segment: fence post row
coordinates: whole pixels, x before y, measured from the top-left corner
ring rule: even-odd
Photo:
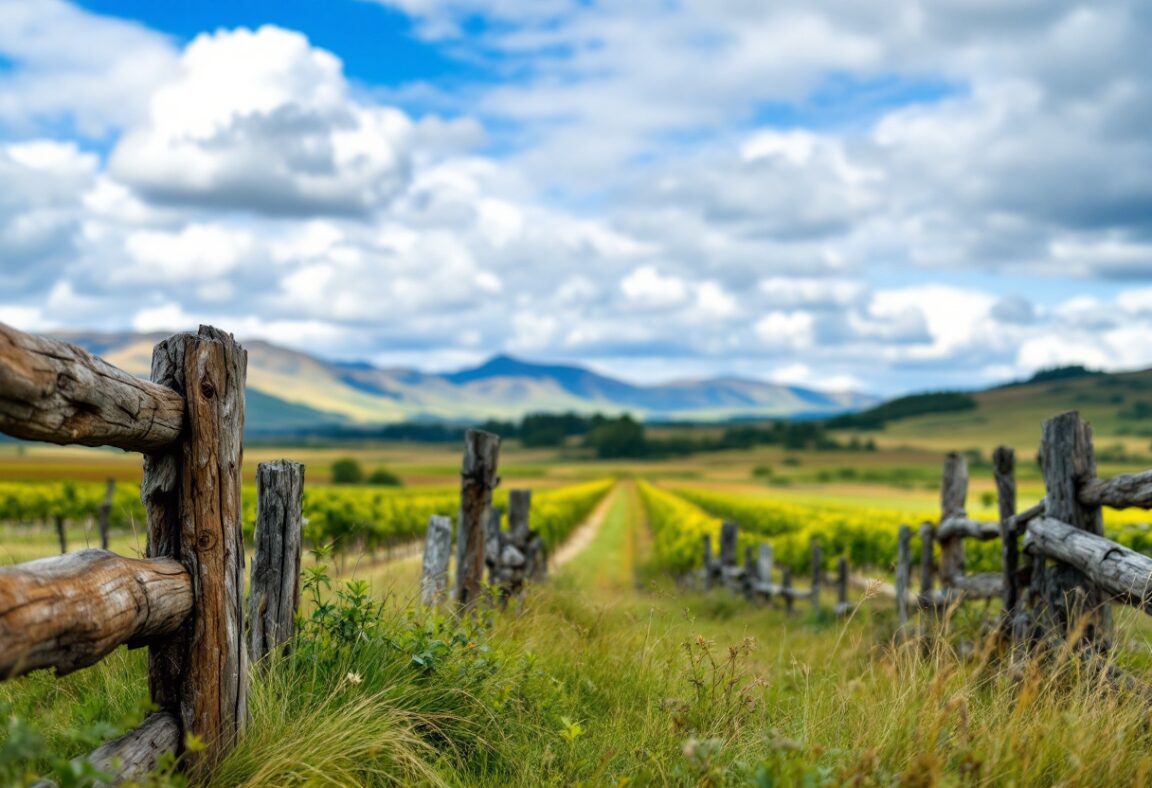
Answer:
[[[163,752],[176,752],[186,734],[196,733],[207,746],[184,761],[195,779],[203,779],[210,767],[234,746],[247,714],[247,669],[243,635],[243,550],[240,495],[246,354],[230,335],[210,327],[164,339],[153,351],[152,382],[142,381],[71,344],[22,333],[0,323],[0,431],[19,438],[63,444],[105,445],[146,454],[141,494],[148,514],[148,559],[125,559],[103,550],[92,550],[0,569],[0,677],[9,678],[42,667],[55,667],[59,675],[93,664],[122,644],[149,646],[149,685],[153,702],[162,709],[139,728],[100,748],[93,756],[99,764],[121,763],[121,779],[139,776],[152,769]]]
[[[304,481],[304,465],[287,460],[258,464],[256,481],[258,502],[254,553],[251,576],[249,627],[249,656],[253,664],[261,662],[268,654],[287,651],[295,634],[295,621],[299,598],[302,539],[302,504]]]

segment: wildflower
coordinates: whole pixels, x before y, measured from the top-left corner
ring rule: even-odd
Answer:
[[[359,673],[355,672],[350,672],[346,675],[345,679],[349,684],[354,685],[360,685],[362,682],[362,677]]]

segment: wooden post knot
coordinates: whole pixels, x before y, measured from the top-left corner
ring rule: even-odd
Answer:
[[[196,541],[197,549],[201,551],[210,551],[214,549],[217,543],[216,535],[212,531],[206,530],[202,530],[197,533]]]
[[[205,399],[213,399],[216,394],[216,389],[211,380],[206,379],[201,382],[200,387],[201,393]]]

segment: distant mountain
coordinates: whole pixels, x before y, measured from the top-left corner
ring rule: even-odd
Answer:
[[[636,385],[572,365],[539,364],[500,354],[478,366],[443,375],[402,368],[380,368],[364,363],[333,362],[262,341],[243,342],[249,353],[247,425],[253,433],[273,434],[311,427],[373,425],[415,420],[479,421],[488,418],[516,418],[530,412],[628,413],[651,420],[687,419],[704,421],[754,417],[767,418],[813,417],[848,412],[875,404],[878,399],[856,392],[829,392],[739,378],[677,381],[658,385]],[[78,333],[61,336],[138,375],[148,375],[152,347],[163,335]]]

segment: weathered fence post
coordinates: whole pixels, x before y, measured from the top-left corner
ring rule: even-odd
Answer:
[[[452,528],[451,520],[448,516],[432,515],[429,521],[425,548],[422,565],[421,584],[421,602],[426,607],[436,606],[444,601],[447,595],[449,561],[451,552]]]
[[[811,601],[813,610],[817,612],[820,608],[820,596],[822,583],[823,567],[823,551],[820,542],[814,542],[812,546],[812,570]]]
[[[902,524],[899,529],[898,540],[898,552],[895,577],[896,603],[898,622],[901,635],[905,631],[908,621],[908,593],[911,565],[911,542],[912,532],[910,526],[906,524]]]
[[[115,479],[109,478],[107,484],[105,498],[101,504],[98,513],[98,519],[101,545],[101,549],[108,549],[110,515],[113,502],[115,487]]]
[[[792,570],[790,566],[786,565],[782,567],[781,576],[781,594],[785,601],[785,607],[788,614],[792,614],[794,607],[794,603],[792,589]]]
[[[1071,411],[1049,419],[1043,424],[1039,458],[1046,485],[1046,515],[1096,535],[1103,535],[1103,519],[1100,507],[1083,505],[1079,499],[1079,486],[1095,477],[1096,469],[1091,426],[1081,419],[1078,412]],[[1054,630],[1064,638],[1083,624],[1082,641],[1085,645],[1105,646],[1108,637],[1105,605],[1098,590],[1080,571],[1060,561],[1054,561],[1045,569],[1041,583],[1043,625]]]
[[[523,489],[509,490],[508,532],[511,539],[518,545],[526,545],[530,535],[530,524],[531,490]]]
[[[744,571],[743,581],[744,585],[744,591],[746,598],[751,599],[754,597],[756,585],[759,581],[758,574],[759,566],[754,556],[754,547],[750,544],[745,546]]]
[[[947,454],[943,469],[941,485],[941,523],[953,516],[962,517],[966,515],[966,502],[968,487],[968,473],[966,460],[959,454],[954,452]],[[940,571],[942,587],[946,590],[955,584],[956,580],[964,575],[965,567],[965,550],[963,537],[955,536],[941,541],[941,560]]]
[[[846,616],[850,608],[848,602],[848,559],[844,556],[839,556],[837,563],[837,603],[835,611],[837,616]]]
[[[726,521],[722,524],[720,543],[720,579],[725,588],[730,588],[737,564],[738,525],[734,522]]]
[[[461,510],[457,537],[463,547],[458,551],[461,557],[457,569],[456,601],[462,610],[469,610],[475,607],[482,595],[485,545],[485,521],[492,498],[492,493],[499,480],[496,476],[500,443],[499,436],[483,431],[470,429],[465,432],[465,451],[462,465],[461,498]]]
[[[255,551],[252,563],[249,624],[250,632],[250,660],[254,665],[273,652],[288,650],[295,633],[295,620],[299,602],[299,585],[302,543],[302,504],[304,481],[304,465],[287,460],[258,464],[256,477],[258,503],[255,533]]]
[[[768,543],[761,543],[759,546],[759,551],[757,563],[757,577],[761,588],[766,589],[769,595],[771,594],[772,580],[774,565],[774,558],[772,545]]]
[[[921,607],[934,606],[935,602],[933,596],[933,567],[934,555],[933,551],[934,537],[933,523],[924,521],[919,530],[922,545],[921,556],[920,589],[919,603]]]
[[[243,634],[244,550],[241,520],[241,475],[245,405],[246,353],[230,334],[202,325],[197,334],[178,334],[159,343],[153,351],[152,380],[182,393],[185,401],[184,428],[178,441],[170,448],[145,456],[141,494],[148,516],[148,556],[173,556],[187,568],[192,580],[195,610],[181,632],[149,647],[149,682],[153,702],[178,716],[183,734],[196,734],[207,744],[204,750],[184,754],[194,780],[203,779],[213,764],[232,749],[246,722],[248,670]]]
[[[485,563],[489,571],[489,584],[494,586],[499,584],[502,579],[502,569],[500,561],[501,551],[503,544],[502,523],[503,513],[501,509],[490,505],[485,522],[485,539],[484,543]]]
[[[1002,445],[995,450],[992,455],[995,483],[997,489],[1002,547],[1003,581],[1003,632],[1011,634],[1019,600],[1019,546],[1017,529],[1012,519],[1017,510],[1017,492],[1014,474],[1015,454],[1013,449]]]

